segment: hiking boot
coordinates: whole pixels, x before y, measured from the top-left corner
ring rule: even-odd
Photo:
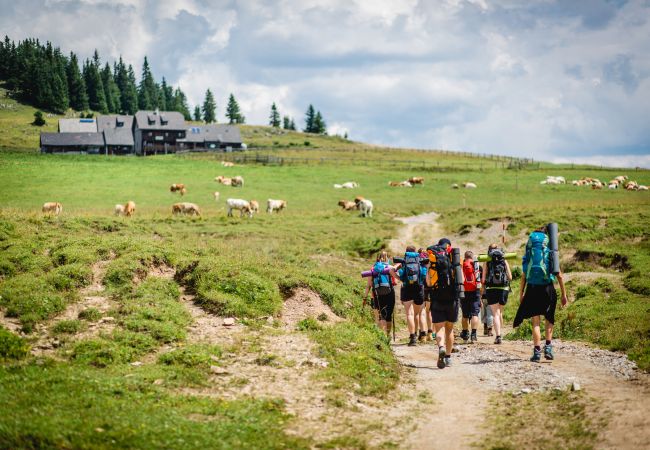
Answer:
[[[553,349],[551,344],[549,344],[544,346],[544,358],[547,360],[553,360],[554,358]]]
[[[467,330],[462,330],[461,334],[460,335],[461,339],[462,339],[464,344],[467,344],[469,339],[469,331]]]
[[[448,367],[452,366],[451,358],[448,356],[447,355],[444,359],[444,363],[446,367]]]
[[[487,325],[488,324],[484,324],[483,334],[484,336],[488,336],[489,329]]]
[[[502,342],[502,340],[501,336],[497,336],[495,339],[494,344],[501,344]]]
[[[416,346],[416,338],[415,334],[411,334],[409,338],[408,346]]]
[[[541,351],[534,348],[533,355],[530,359],[531,362],[540,362],[541,358]]]
[[[423,343],[425,342],[426,338],[426,333],[424,332],[420,332],[418,339],[418,342]]]
[[[487,337],[488,336],[493,336],[492,327],[488,327]]]
[[[473,344],[477,343],[477,336],[476,334],[472,334],[470,337],[470,342]]]
[[[439,348],[439,355],[437,363],[437,367],[440,369],[444,369],[446,367],[445,360],[446,356],[446,352],[444,347],[440,347],[442,348]]]
[[[428,333],[427,331],[426,337],[426,341],[429,342],[433,340],[432,333],[430,330]]]

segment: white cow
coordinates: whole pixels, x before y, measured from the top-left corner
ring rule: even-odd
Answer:
[[[283,200],[278,200],[268,199],[267,202],[267,213],[271,213],[274,211],[278,211],[278,212],[286,208],[287,202]]]
[[[232,211],[235,209],[240,211],[240,217],[243,217],[244,213],[251,217],[253,216],[253,211],[251,207],[250,202],[242,199],[234,199],[228,198],[226,202],[228,209],[227,215],[231,217],[233,216]]]
[[[362,217],[372,217],[372,212],[374,208],[373,202],[367,199],[363,199],[357,202],[357,209],[360,210]]]
[[[464,184],[463,182],[463,187],[469,189],[473,189],[477,188],[477,185],[475,183],[471,182],[465,182]]]
[[[114,209],[114,213],[117,217],[118,216],[124,215],[125,211],[125,206],[121,204],[116,204]]]

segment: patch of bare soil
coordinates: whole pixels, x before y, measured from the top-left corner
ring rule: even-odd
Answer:
[[[290,297],[285,300],[281,315],[282,321],[285,327],[289,329],[294,329],[301,320],[312,317],[326,323],[335,323],[343,320],[334,313],[329,306],[325,304],[317,293],[311,290],[304,288],[296,288]]]
[[[114,318],[110,316],[102,317],[99,321],[88,324],[88,328],[72,336],[54,337],[51,330],[61,321],[78,319],[79,313],[89,308],[94,308],[100,311],[103,315],[117,308],[117,304],[107,296],[103,295],[105,288],[102,282],[110,260],[101,260],[92,265],[93,278],[91,284],[83,288],[79,292],[81,300],[71,304],[60,314],[48,321],[36,325],[32,347],[32,353],[36,356],[46,356],[55,357],[57,348],[62,344],[62,340],[78,340],[96,336],[102,333],[108,333],[114,329]]]
[[[500,246],[504,247],[509,251],[518,251],[527,242],[527,237],[524,233],[514,236],[507,232],[507,226],[511,223],[509,220],[497,221],[489,221],[489,227],[485,228],[475,227],[468,228],[463,232],[451,236],[450,239],[454,245],[458,245],[463,250],[468,249],[472,250],[475,254],[486,252],[488,247],[491,243],[496,243]],[[503,245],[504,226],[506,228],[505,235],[506,241]]]
[[[0,312],[0,325],[8,330],[13,332],[17,334],[21,334],[21,330],[22,326],[19,319],[12,317],[7,317],[3,308]]]
[[[413,245],[417,247],[423,246],[427,246],[441,238],[441,230],[437,222],[438,213],[432,212],[414,216],[394,219],[403,223],[405,225],[399,229],[397,237],[391,240],[388,247],[393,254],[398,254],[403,253],[408,245]]]

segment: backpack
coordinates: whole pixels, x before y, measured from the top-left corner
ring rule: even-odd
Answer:
[[[385,295],[390,294],[393,289],[391,275],[381,273],[388,266],[381,262],[377,262],[373,267],[373,280],[372,278],[373,289],[377,297]]]
[[[453,286],[453,277],[451,259],[444,246],[435,245],[427,248],[427,252],[429,256],[430,263],[429,274],[430,282],[432,291],[436,291],[446,289]]]
[[[545,285],[552,283],[552,279],[550,269],[550,250],[548,246],[549,242],[548,236],[542,232],[532,232],[526,246],[526,253],[524,259],[523,270],[526,275],[526,283],[533,285]]]
[[[507,275],[507,270],[504,252],[498,249],[493,249],[487,253],[491,260],[487,262],[487,274],[485,282],[488,287],[504,287],[508,286],[509,282]]]
[[[474,261],[468,259],[463,262],[463,271],[465,280],[464,283],[464,288],[466,292],[476,291],[478,287],[477,284],[477,278],[476,278]]]
[[[421,275],[420,257],[419,253],[413,252],[406,252],[404,258],[404,262],[403,266],[401,279],[404,284],[411,285],[418,285],[422,284]]]

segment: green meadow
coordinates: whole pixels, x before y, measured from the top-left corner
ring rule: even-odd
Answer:
[[[327,383],[332,409],[343,408],[346,396],[389,398],[404,374],[361,303],[364,285],[357,275],[397,232],[399,224],[394,218],[436,211],[447,236],[461,236],[465,230],[487,228],[493,221],[508,218],[510,236],[521,236],[544,222],[559,222],[564,271],[597,274],[569,282],[570,306],[558,314],[558,337],[586,341],[605,348],[625,352],[644,369],[650,368],[650,257],[647,226],[650,218],[650,193],[539,185],[546,175],[563,175],[569,180],[587,176],[608,180],[622,173],[642,184],[650,184],[650,172],[547,165],[519,170],[492,167],[491,159],[396,150],[364,149],[362,158],[371,162],[355,163],[353,151],[339,147],[339,138],[320,139],[317,150],[319,158],[351,158],[349,163],[325,160],[320,164],[221,166],[219,155],[174,155],[144,158],[54,155],[4,149],[0,154],[0,171],[5,187],[0,193],[0,303],[6,315],[19,321],[23,335],[0,329],[0,401],[5,406],[0,423],[0,446],[4,448],[226,448],[239,447],[298,448],[330,444],[313,436],[298,437],[287,431],[295,419],[279,399],[246,397],[227,399],[189,395],[184,389],[206,387],[212,364],[221,365],[231,350],[220,345],[186,344],[192,319],[178,299],[182,288],[194,295],[196,304],[213,315],[238,317],[251,335],[279,333],[276,323],[285,299],[298,287],[311,288],[344,321],[325,327],[315,320],[300,322],[299,332],[312,342],[326,364],[315,377]],[[115,308],[109,312],[87,309],[77,318],[58,322],[52,331],[61,342],[54,358],[29,355],[39,327],[81,300],[80,291],[93,283],[92,266],[101,260],[107,264],[103,282]],[[463,170],[409,170],[382,163],[385,155],[404,160],[417,159],[467,164]],[[226,217],[225,198],[257,199],[262,210],[252,218]],[[375,208],[372,219],[340,210],[336,202],[359,195],[373,200]],[[171,204],[180,201],[195,202],[201,209],[201,218],[171,216]],[[116,318],[113,330],[95,336],[74,338],[106,315]],[[213,180],[217,175],[241,175],[246,180],[243,188],[224,187]],[[426,184],[412,188],[390,188],[387,181],[404,179],[423,175]],[[112,215],[115,203],[136,202],[136,213],[131,219]],[[270,216],[264,212],[267,198],[288,200],[287,210]],[[45,217],[40,210],[45,201],[62,202],[64,212],[58,217]],[[246,348],[262,364],[273,364],[274,358],[250,343]],[[158,267],[174,268],[174,278],[154,278],[147,274]],[[168,190],[171,183],[185,183],[188,193],[182,199]],[[355,190],[333,189],[333,183],[360,182]],[[476,182],[476,190],[451,189],[452,183]],[[528,338],[530,330],[524,325],[509,337]],[[511,302],[505,316],[511,321],[516,304]],[[164,345],[176,350],[155,356]],[[357,438],[351,446],[363,446],[363,435]],[[430,236],[425,247],[443,236]],[[143,365],[130,365],[143,359],[150,361]]]

